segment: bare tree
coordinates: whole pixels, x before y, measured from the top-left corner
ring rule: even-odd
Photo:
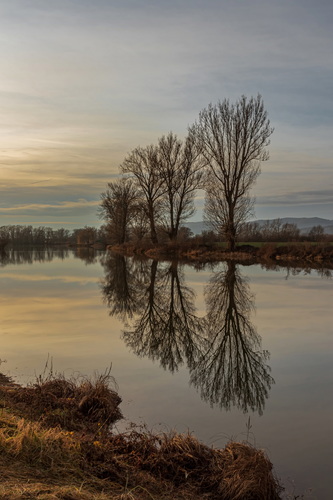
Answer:
[[[191,216],[194,212],[194,198],[196,190],[201,187],[204,161],[200,152],[199,144],[195,139],[194,134],[189,134],[187,138],[183,141],[179,140],[176,135],[171,132],[167,136],[163,136],[159,139],[158,146],[158,171],[166,191],[164,198],[163,217],[164,226],[169,237],[173,241],[177,239],[178,234],[181,223]]]
[[[312,241],[323,241],[325,238],[325,231],[323,227],[324,226],[318,225],[317,226],[313,226],[310,230],[308,235],[311,242]]]
[[[138,194],[135,186],[132,180],[127,178],[108,183],[108,189],[101,194],[101,204],[99,208],[99,216],[105,220],[108,224],[109,236],[112,242],[121,244],[127,241],[130,224],[134,219],[136,214],[138,203]]]
[[[215,177],[209,172],[206,178],[206,191],[204,213],[204,220],[219,236],[227,240],[229,244],[229,249],[233,250],[235,245],[236,237],[247,219],[252,214],[253,204],[253,200],[248,196],[241,197],[235,205],[233,209],[233,219],[232,223],[228,224],[230,213],[230,209],[228,201],[223,195],[221,191],[221,187],[216,181]]]
[[[269,138],[273,131],[264,108],[262,97],[258,95],[256,99],[252,97],[248,100],[244,95],[233,105],[227,99],[215,105],[211,104],[200,112],[198,121],[189,130],[196,135],[202,148],[204,157],[208,167],[207,210],[207,217],[213,225],[219,223],[221,230],[228,242],[228,246],[231,251],[235,250],[237,232],[242,221],[243,223],[251,210],[251,202],[249,198],[249,191],[259,174],[261,161],[266,161],[269,156],[266,147],[269,143]]]
[[[165,188],[159,174],[157,166],[158,164],[158,155],[156,146],[151,145],[144,148],[138,147],[131,152],[125,159],[121,166],[122,172],[133,175],[138,189],[141,192],[144,202],[143,206],[150,225],[150,235],[152,243],[158,243],[158,239],[156,225],[158,218],[161,199],[165,192]]]
[[[91,245],[96,241],[97,235],[97,229],[93,227],[85,226],[85,227],[77,231],[76,232],[76,243],[79,245],[87,245],[87,246]]]

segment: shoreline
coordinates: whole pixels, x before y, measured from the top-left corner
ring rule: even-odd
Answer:
[[[0,467],[2,478],[0,489],[0,499],[15,500],[19,498],[31,498],[69,500],[148,500],[153,498],[163,500],[227,500],[238,499],[279,500],[284,489],[274,475],[273,467],[265,452],[246,443],[230,442],[222,449],[206,446],[190,434],[169,433],[155,434],[145,429],[134,427],[123,433],[113,432],[112,425],[123,417],[118,407],[121,399],[116,391],[110,388],[111,377],[109,371],[92,382],[88,380],[67,380],[63,377],[50,376],[44,380],[38,379],[32,386],[24,387],[13,384],[9,378],[3,375],[0,379],[0,403],[2,409],[0,415]]]
[[[333,270],[333,245],[310,245],[306,244],[302,245],[293,243],[280,245],[269,243],[264,243],[260,248],[250,244],[240,245],[236,247],[236,251],[232,252],[212,246],[204,245],[200,246],[182,245],[161,245],[151,246],[147,245],[143,246],[130,244],[116,245],[107,245],[107,250],[121,255],[148,258],[156,260],[178,260],[185,263],[198,263],[202,264],[209,263],[216,263],[231,260],[247,265],[260,264],[265,266],[276,265],[287,267],[301,267],[317,269],[324,268]]]

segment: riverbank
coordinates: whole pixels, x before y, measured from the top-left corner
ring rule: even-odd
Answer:
[[[263,451],[243,443],[231,442],[223,449],[215,449],[202,444],[193,435],[172,433],[156,435],[143,429],[133,428],[124,433],[114,432],[112,427],[122,416],[119,406],[121,399],[114,388],[112,377],[107,373],[92,381],[85,379],[67,380],[62,377],[50,376],[46,380],[38,379],[34,385],[25,388],[15,385],[5,376],[0,377],[0,472],[1,476],[0,499],[12,500],[21,499],[104,500],[108,499],[129,500],[197,500],[201,499],[224,500],[279,500],[282,489],[272,472],[272,465]]]
[[[108,250],[130,256],[136,255],[156,259],[166,260],[175,259],[190,262],[216,262],[230,260],[236,260],[237,262],[266,264],[278,264],[287,266],[304,264],[305,266],[312,265],[316,268],[323,266],[333,270],[333,245],[325,244],[297,243],[252,243],[239,244],[234,252],[230,252],[221,245],[216,244],[208,245],[193,245],[189,243],[179,245],[175,244],[157,245],[153,246],[149,245],[138,245],[128,244],[107,246]]]

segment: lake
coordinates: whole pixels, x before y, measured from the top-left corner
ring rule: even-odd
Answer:
[[[125,419],[116,425],[116,431],[123,431],[131,421],[157,431],[190,431],[207,444],[222,448],[229,439],[248,441],[257,447],[265,449],[288,493],[304,494],[305,498],[322,500],[332,498],[333,431],[332,360],[333,345],[332,318],[333,280],[329,272],[282,268],[266,269],[259,265],[243,266],[231,262],[197,267],[142,259],[137,260],[81,248],[76,250],[8,251],[0,256],[0,361],[0,372],[12,376],[17,383],[30,383],[47,368],[66,375],[103,373],[110,367],[123,401],[121,406]]]

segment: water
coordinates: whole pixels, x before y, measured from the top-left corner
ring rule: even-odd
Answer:
[[[332,402],[332,317],[333,279],[320,273],[298,270],[293,272],[280,268],[269,270],[257,266],[243,266],[222,263],[196,271],[193,267],[145,260],[135,261],[82,249],[76,253],[71,251],[11,252],[0,257],[0,305],[1,371],[21,383],[33,382],[52,358],[53,369],[69,375],[76,373],[91,375],[96,371],[103,372],[111,365],[123,402],[120,406],[127,420],[116,425],[122,431],[129,422],[145,423],[149,429],[189,431],[208,444],[221,448],[229,439],[246,440],[266,451],[289,493],[305,494],[305,498],[323,500],[331,498],[331,465],[333,461]]]

